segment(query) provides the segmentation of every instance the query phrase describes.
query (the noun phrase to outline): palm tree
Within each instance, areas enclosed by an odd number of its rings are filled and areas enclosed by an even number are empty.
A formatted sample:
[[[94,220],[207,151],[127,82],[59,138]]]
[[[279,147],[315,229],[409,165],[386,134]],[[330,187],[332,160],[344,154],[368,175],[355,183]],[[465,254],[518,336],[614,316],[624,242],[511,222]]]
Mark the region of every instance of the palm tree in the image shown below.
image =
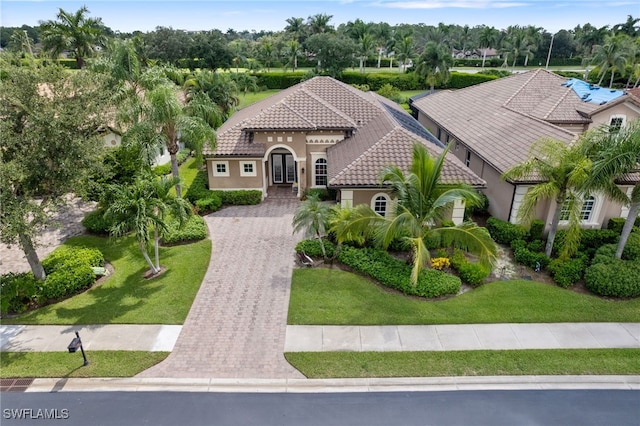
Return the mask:
[[[517,61],[524,53],[531,50],[531,44],[528,39],[526,32],[521,28],[517,26],[511,26],[507,28],[507,33],[503,41],[503,52],[509,57],[513,59],[512,65],[512,69],[514,69]]]
[[[103,43],[104,39],[102,32],[102,22],[100,18],[89,18],[85,15],[90,11],[84,6],[74,13],[69,13],[60,8],[57,17],[57,21],[48,21],[41,24],[41,37],[43,44],[44,50],[50,50],[55,57],[65,51],[70,50],[74,52],[77,65],[80,69],[85,68],[85,58],[90,55],[95,49],[96,45]]]
[[[381,172],[380,185],[389,185],[397,201],[393,202],[389,211],[385,216],[380,216],[367,205],[358,205],[349,211],[341,213],[342,222],[333,221],[332,231],[336,234],[339,243],[351,240],[363,240],[363,235],[371,235],[379,246],[386,249],[395,240],[399,240],[412,248],[413,266],[411,280],[415,286],[420,272],[429,259],[430,255],[425,242],[434,238],[439,238],[443,246],[452,246],[464,249],[477,254],[481,262],[488,266],[494,263],[496,256],[496,246],[486,229],[469,222],[454,227],[440,227],[452,203],[457,200],[463,200],[468,204],[475,204],[479,202],[477,191],[467,185],[459,184],[443,184],[439,182],[448,147],[436,158],[432,158],[423,144],[415,144],[413,150],[413,158],[407,175],[395,165],[386,166]]]
[[[640,34],[640,25],[638,25],[640,22],[640,18],[635,18],[631,15],[627,15],[627,19],[624,23],[615,25],[613,27],[614,32],[620,32],[628,35],[629,36],[634,37]]]
[[[307,237],[314,236],[319,240],[324,259],[326,257],[326,251],[322,240],[328,228],[330,214],[332,209],[330,205],[321,202],[317,195],[310,195],[296,210],[293,220],[294,233],[304,231]]]
[[[616,258],[620,259],[623,251],[636,219],[640,213],[640,183],[636,183],[631,192],[630,197],[615,184],[615,180],[623,177],[627,174],[638,171],[638,166],[640,162],[640,119],[621,128],[616,132],[612,132],[607,128],[600,128],[593,132],[588,133],[586,137],[594,152],[592,172],[584,185],[587,190],[601,190],[610,198],[629,206],[628,216],[623,227],[616,253]]]
[[[516,181],[524,177],[537,176],[540,182],[529,188],[517,213],[517,219],[525,226],[529,226],[534,216],[537,205],[544,200],[554,200],[556,205],[545,249],[545,254],[550,257],[558,226],[562,216],[563,208],[569,207],[569,212],[564,219],[569,220],[569,230],[564,247],[563,256],[570,256],[576,247],[579,236],[579,214],[582,203],[582,194],[580,190],[590,173],[591,163],[586,154],[585,146],[582,140],[578,140],[575,144],[570,145],[562,141],[551,139],[542,139],[532,145],[528,159],[506,171],[502,176],[503,180]]]
[[[609,26],[604,26],[599,28],[595,27],[588,23],[581,28],[580,27],[576,28],[576,38],[582,48],[583,55],[586,57],[590,57],[592,55],[594,46],[603,44],[605,38],[609,33]]]
[[[413,38],[410,36],[403,36],[395,46],[397,50],[395,56],[397,59],[402,70],[406,69],[408,62],[413,58],[414,52]]]
[[[333,16],[322,13],[311,16],[309,16],[307,20],[307,26],[311,35],[316,34],[320,34],[334,31],[333,28],[329,23]]]
[[[298,68],[298,58],[302,53],[299,42],[296,40],[292,40],[287,43],[286,54],[289,59],[287,66],[291,66],[294,71]]]
[[[249,91],[253,92],[258,91],[257,78],[249,74],[244,73],[231,74],[231,79],[235,82],[236,86],[243,94],[243,98],[246,97],[246,93]]]
[[[493,27],[483,26],[480,32],[479,37],[479,44],[483,51],[482,69],[486,68],[485,67],[485,63],[487,50],[495,46],[496,46],[499,34],[499,31]]]
[[[211,146],[215,146],[215,132],[205,118],[215,113],[216,107],[206,96],[200,96],[193,98],[185,107],[180,101],[175,87],[167,85],[161,85],[145,93],[145,102],[143,106],[142,120],[130,128],[124,135],[124,139],[141,146],[147,151],[153,150],[160,146],[165,146],[170,155],[172,175],[177,179],[175,185],[177,197],[181,198],[181,186],[179,180],[179,170],[176,156],[179,149],[178,139],[182,140],[189,144],[196,152],[197,158],[201,158],[202,146],[206,140]],[[202,103],[196,106],[195,102]]]
[[[302,41],[301,36],[304,31],[305,27],[304,23],[304,19],[299,17],[293,17],[286,19],[287,25],[284,30],[286,33],[290,33],[293,35],[293,39],[299,43]]]
[[[603,44],[594,47],[594,55],[591,62],[601,69],[599,75],[600,79],[597,85],[601,85],[607,72],[610,71],[611,73],[609,88],[612,88],[614,77],[616,71],[624,72],[626,61],[624,47],[619,37],[613,36],[607,36]]]
[[[430,87],[432,93],[436,84],[444,84],[449,80],[450,76],[449,68],[453,63],[453,59],[449,50],[445,46],[437,44],[431,41],[425,45],[423,52],[417,60],[416,70],[416,74],[420,76]]]
[[[191,213],[189,202],[180,198],[175,198],[170,195],[170,188],[179,182],[176,177],[156,179],[149,175],[138,177],[132,185],[112,185],[110,191],[112,195],[111,203],[104,214],[114,223],[110,230],[111,236],[118,237],[124,235],[133,230],[140,250],[153,275],[160,273],[159,254],[159,240],[163,230],[167,230],[166,219],[166,212],[171,211],[172,216],[182,224]],[[148,252],[151,228],[154,232],[154,241],[155,263],[151,259]]]
[[[374,45],[373,38],[370,33],[363,33],[358,41],[358,52],[360,64],[359,68],[360,72],[364,72],[365,64],[368,57],[372,51]]]
[[[189,103],[194,93],[200,92],[205,93],[214,104],[218,106],[222,114],[221,123],[234,113],[239,102],[237,95],[238,89],[234,80],[229,74],[216,72],[211,70],[201,70],[193,73],[187,80],[184,85],[187,97]]]

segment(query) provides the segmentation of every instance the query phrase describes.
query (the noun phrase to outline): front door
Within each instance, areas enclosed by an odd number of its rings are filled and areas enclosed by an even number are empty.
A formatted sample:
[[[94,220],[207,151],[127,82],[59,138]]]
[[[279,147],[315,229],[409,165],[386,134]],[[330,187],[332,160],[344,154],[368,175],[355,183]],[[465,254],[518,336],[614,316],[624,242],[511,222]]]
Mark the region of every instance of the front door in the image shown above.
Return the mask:
[[[287,184],[295,182],[296,178],[295,162],[292,154],[276,153],[271,155],[272,163],[272,178],[274,184]]]

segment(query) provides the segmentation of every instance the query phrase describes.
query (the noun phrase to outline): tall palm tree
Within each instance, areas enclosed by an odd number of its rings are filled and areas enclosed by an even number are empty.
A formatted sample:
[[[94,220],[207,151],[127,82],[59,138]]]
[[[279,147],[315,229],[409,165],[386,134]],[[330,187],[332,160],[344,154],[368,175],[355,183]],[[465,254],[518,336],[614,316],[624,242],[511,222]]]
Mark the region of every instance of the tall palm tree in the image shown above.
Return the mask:
[[[493,27],[483,26],[480,32],[479,37],[479,44],[483,51],[482,69],[486,68],[485,67],[486,56],[487,50],[492,48],[496,46],[498,41],[499,31]]]
[[[236,74],[232,74],[231,77],[239,91],[243,92],[243,98],[246,97],[246,93],[249,91],[253,92],[258,91],[257,78],[247,73],[238,73]]]
[[[114,224],[110,230],[111,235],[115,237],[122,236],[133,230],[140,250],[153,275],[160,273],[159,254],[159,239],[163,231],[167,229],[166,215],[169,210],[173,217],[181,223],[192,213],[188,202],[180,198],[175,198],[170,195],[170,188],[179,181],[176,177],[156,179],[152,176],[146,175],[137,178],[132,185],[112,185],[110,190],[112,198],[105,214]],[[149,257],[148,248],[151,240],[150,235],[152,228],[154,233],[154,244],[155,262]]]
[[[307,26],[311,35],[316,34],[328,33],[333,31],[333,27],[329,23],[333,16],[322,13],[311,16],[309,16],[307,20]]]
[[[619,243],[616,252],[616,258],[620,259],[623,251],[636,219],[640,213],[640,183],[636,183],[631,192],[630,197],[615,184],[615,180],[623,177],[628,174],[639,170],[640,160],[640,119],[635,121],[621,128],[616,132],[612,132],[607,128],[601,128],[587,134],[587,139],[594,154],[592,172],[584,185],[587,190],[601,190],[610,198],[629,206],[628,216],[623,227]]]
[[[365,64],[367,59],[371,53],[373,49],[374,45],[374,41],[372,35],[367,32],[360,36],[358,43],[358,49],[359,63],[360,61],[359,68],[360,72],[364,72]]]
[[[507,32],[503,40],[503,51],[508,57],[512,58],[512,69],[514,69],[517,61],[525,52],[531,50],[531,46],[526,33],[523,29],[518,26],[509,26]]]
[[[238,89],[234,80],[228,73],[220,73],[210,70],[201,70],[195,72],[185,81],[184,86],[186,93],[187,101],[190,102],[193,94],[200,92],[206,94],[213,103],[218,106],[222,114],[221,121],[222,122],[232,115],[236,110],[239,100],[237,96]]]
[[[211,146],[215,146],[215,132],[204,117],[215,113],[216,106],[205,96],[199,96],[190,101],[185,107],[179,99],[175,87],[167,85],[161,85],[145,93],[145,102],[143,107],[142,120],[130,128],[124,135],[123,139],[140,146],[147,151],[155,150],[159,147],[165,147],[170,155],[172,175],[177,179],[175,185],[177,197],[182,197],[177,158],[177,153],[179,149],[179,139],[190,145],[196,152],[197,157],[200,158],[203,144],[207,141]],[[195,101],[201,103],[201,105],[195,105]]]
[[[45,50],[50,50],[55,57],[68,50],[73,51],[76,60],[77,66],[81,69],[85,67],[85,58],[91,55],[97,45],[102,44],[104,40],[102,29],[103,26],[100,18],[90,18],[86,16],[90,11],[84,6],[74,13],[68,12],[60,8],[55,21],[52,20],[41,23],[41,39]]]
[[[612,87],[614,78],[616,71],[624,72],[626,60],[623,44],[621,38],[612,35],[607,37],[602,45],[598,45],[594,47],[594,55],[591,63],[596,65],[600,69],[598,85],[601,85],[607,72],[610,71],[611,73],[609,88]]]
[[[588,23],[581,28],[576,28],[576,38],[582,48],[582,52],[585,57],[592,57],[594,46],[603,44],[605,37],[610,34],[609,25],[598,28]]]
[[[449,68],[453,65],[453,59],[449,49],[442,45],[439,45],[431,41],[426,44],[422,53],[418,59],[415,71],[430,87],[432,93],[436,84],[444,84],[449,80],[450,76]]]
[[[528,159],[506,171],[502,176],[503,180],[516,181],[524,177],[537,176],[540,182],[529,188],[517,213],[517,218],[523,225],[528,226],[534,218],[536,207],[542,200],[554,200],[556,205],[545,249],[545,254],[550,257],[558,227],[564,207],[569,207],[569,213],[565,219],[569,220],[569,230],[564,248],[563,256],[570,256],[577,246],[579,235],[579,214],[583,196],[581,189],[591,170],[591,161],[587,158],[584,141],[580,139],[575,144],[570,145],[562,141],[551,139],[542,139],[532,145]]]
[[[287,19],[286,20],[287,24],[284,30],[287,34],[288,33],[292,34],[294,40],[299,43],[303,40],[301,37],[304,31],[305,27],[304,23],[304,19],[299,17],[292,17]]]
[[[395,56],[399,63],[399,67],[401,67],[401,70],[405,70],[408,63],[413,57],[415,51],[414,49],[413,38],[410,36],[403,36],[395,45],[396,51]]]
[[[293,233],[304,231],[307,237],[313,236],[319,240],[324,259],[326,257],[326,253],[322,239],[325,235],[329,224],[329,219],[332,209],[330,205],[321,202],[317,195],[310,195],[296,210],[293,219]]]
[[[613,30],[616,32],[621,32],[630,36],[633,37],[640,35],[640,18],[635,18],[634,19],[632,15],[628,15],[626,20],[624,23],[618,24],[613,26]]]
[[[448,147],[436,158],[430,155],[424,145],[416,144],[413,149],[412,163],[407,174],[393,164],[382,169],[380,181],[382,185],[389,185],[396,200],[392,203],[390,211],[384,216],[380,216],[367,205],[361,204],[340,216],[345,220],[341,223],[334,221],[331,230],[335,232],[339,243],[352,239],[362,239],[361,235],[372,235],[378,245],[386,249],[395,240],[400,240],[412,249],[413,266],[411,280],[415,286],[420,272],[429,261],[430,255],[425,242],[435,237],[439,238],[443,246],[452,246],[464,249],[477,254],[484,265],[492,265],[496,258],[496,245],[485,228],[481,228],[471,222],[452,227],[440,227],[452,203],[457,200],[463,200],[468,204],[475,204],[479,202],[479,196],[473,188],[462,184],[445,185],[439,182]]]
[[[287,43],[286,52],[285,50],[286,55],[289,59],[287,66],[291,66],[294,71],[298,68],[298,58],[302,53],[300,46],[300,43],[296,40],[292,40]]]

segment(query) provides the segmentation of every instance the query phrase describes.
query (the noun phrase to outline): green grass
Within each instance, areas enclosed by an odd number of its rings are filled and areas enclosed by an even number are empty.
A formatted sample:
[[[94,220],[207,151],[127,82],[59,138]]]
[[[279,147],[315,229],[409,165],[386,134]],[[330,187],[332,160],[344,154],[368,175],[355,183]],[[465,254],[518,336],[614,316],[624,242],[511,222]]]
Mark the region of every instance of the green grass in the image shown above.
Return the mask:
[[[288,320],[288,324],[327,325],[370,325],[502,323],[594,322],[640,322],[640,298],[620,301],[607,300],[545,284],[525,280],[496,282],[484,285],[474,290],[446,300],[435,301],[406,296],[378,285],[356,274],[332,269],[294,269]]]
[[[49,377],[59,378],[74,377],[131,377],[163,360],[168,356],[170,352],[117,351],[88,351],[86,354],[89,362],[88,366],[83,366],[83,358],[79,352],[71,354],[66,352],[5,352],[0,355],[0,377],[5,378],[36,377],[40,378]]]
[[[160,265],[166,267],[166,271],[159,276],[148,281],[142,275],[149,269],[141,254],[134,237],[130,236],[115,240],[90,236],[82,236],[69,239],[63,244],[85,246],[98,248],[104,253],[105,259],[113,265],[115,272],[103,283],[90,290],[55,304],[44,307],[9,320],[3,319],[3,324],[113,324],[117,323],[132,324],[183,324],[202,281],[210,260],[211,243],[209,239],[190,244],[160,248]]]
[[[285,358],[308,378],[357,378],[380,377],[430,377],[453,376],[531,375],[623,375],[640,373],[640,349],[565,349],[561,350],[459,351],[435,352],[316,352],[286,353]]]
[[[268,90],[252,93],[251,92],[239,95],[240,103],[237,109],[241,109],[245,107],[255,103],[259,101],[275,94],[281,90],[272,89],[274,90]]]

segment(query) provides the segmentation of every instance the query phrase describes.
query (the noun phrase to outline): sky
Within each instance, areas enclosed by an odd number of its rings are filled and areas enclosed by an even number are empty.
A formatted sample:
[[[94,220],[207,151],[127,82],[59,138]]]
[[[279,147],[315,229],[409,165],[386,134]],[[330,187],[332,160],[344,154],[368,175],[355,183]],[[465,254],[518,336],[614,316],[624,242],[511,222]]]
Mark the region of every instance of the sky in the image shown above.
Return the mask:
[[[321,13],[333,16],[329,24],[337,25],[358,19],[368,22],[386,22],[392,25],[404,23],[434,25],[439,23],[475,26],[486,25],[502,29],[510,25],[533,25],[554,33],[562,29],[572,29],[587,22],[598,27],[607,25],[611,26],[626,21],[627,15],[640,18],[640,0],[326,0],[322,1],[292,0],[275,1],[223,0],[168,1],[156,0],[129,1],[125,0],[102,1],[98,0],[70,1],[38,0],[0,0],[0,22],[2,26],[14,27],[24,25],[37,26],[39,21],[54,20],[59,7],[72,13],[85,4],[90,12],[89,16],[102,18],[105,25],[119,32],[152,31],[157,25],[187,30],[250,30],[281,31],[286,25],[286,19],[292,17],[306,18]]]

